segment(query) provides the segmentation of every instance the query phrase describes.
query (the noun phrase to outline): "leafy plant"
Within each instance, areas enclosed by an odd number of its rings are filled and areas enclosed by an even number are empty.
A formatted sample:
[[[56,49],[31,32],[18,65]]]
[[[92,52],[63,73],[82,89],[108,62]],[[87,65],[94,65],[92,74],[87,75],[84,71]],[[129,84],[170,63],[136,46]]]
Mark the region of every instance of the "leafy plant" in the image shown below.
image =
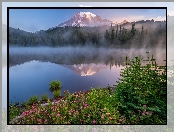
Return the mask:
[[[49,85],[50,85],[50,90],[52,91],[56,90],[60,90],[61,88],[61,82],[57,80],[52,81]]]
[[[28,103],[30,105],[36,103],[38,100],[38,96],[35,95],[35,96],[29,98]]]
[[[21,115],[22,111],[19,109],[18,109],[17,105],[19,104],[17,103],[14,104],[10,103],[9,110],[9,118],[11,122],[15,117],[16,117]]]
[[[136,123],[134,122],[139,121],[139,123],[151,123],[153,119],[159,118],[158,119],[160,120],[156,121],[161,124],[162,123],[166,123],[166,92],[166,66],[161,67],[162,71],[162,74],[159,73],[159,67],[156,63],[152,56],[152,60],[147,60],[145,61],[150,62],[144,66],[142,64],[142,58],[136,57],[128,62],[128,58],[126,56],[125,68],[121,73],[122,78],[118,82],[117,80],[118,84],[116,87],[115,96],[116,101],[120,102],[119,111],[127,117],[127,119],[131,119],[130,122],[132,123]],[[140,118],[136,118],[136,121],[132,120],[132,112],[136,114],[140,116],[138,117]],[[148,121],[145,115],[145,111],[149,113],[147,114],[152,116]],[[138,114],[142,114],[144,116],[141,116]],[[149,114],[152,113],[154,114]]]
[[[47,101],[48,99],[48,97],[45,93],[44,96],[43,94],[41,98],[42,100],[43,101]]]
[[[58,98],[61,94],[61,91],[59,90],[57,90],[53,92],[54,98]]]

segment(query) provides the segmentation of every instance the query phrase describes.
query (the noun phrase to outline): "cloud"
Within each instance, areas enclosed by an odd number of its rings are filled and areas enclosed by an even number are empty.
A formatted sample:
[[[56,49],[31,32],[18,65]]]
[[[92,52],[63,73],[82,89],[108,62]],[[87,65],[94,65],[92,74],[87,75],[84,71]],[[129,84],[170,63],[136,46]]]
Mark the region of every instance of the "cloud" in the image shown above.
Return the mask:
[[[119,23],[125,21],[123,20],[128,20],[126,21],[130,22],[142,20],[145,20],[146,19],[145,16],[141,15],[143,16],[132,16],[120,17],[116,19],[115,18],[111,19],[113,21]]]
[[[155,17],[148,19],[151,20],[153,19],[155,21],[164,21],[165,20],[166,22],[166,16],[162,17],[163,16],[157,16],[159,17]]]

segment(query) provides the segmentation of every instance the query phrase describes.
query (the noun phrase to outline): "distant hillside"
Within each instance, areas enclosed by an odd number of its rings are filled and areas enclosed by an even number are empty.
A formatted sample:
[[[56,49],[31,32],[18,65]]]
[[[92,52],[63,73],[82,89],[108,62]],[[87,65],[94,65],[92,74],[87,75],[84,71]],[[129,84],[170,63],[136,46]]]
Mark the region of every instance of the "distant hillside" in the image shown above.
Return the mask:
[[[100,47],[101,46],[108,47],[112,46],[113,47],[121,47],[125,46],[127,47],[136,46],[140,47],[144,46],[147,47],[151,46],[155,46],[159,43],[163,46],[167,45],[166,44],[166,23],[165,21],[161,22],[155,22],[151,20],[143,21],[131,22],[127,22],[126,20],[120,25],[100,26],[96,27],[86,26],[83,27],[73,26],[58,27],[58,26],[45,30],[38,31],[34,33],[27,32],[19,29],[9,28],[9,40],[10,46],[53,46],[51,47],[58,46],[81,46],[88,45]]]

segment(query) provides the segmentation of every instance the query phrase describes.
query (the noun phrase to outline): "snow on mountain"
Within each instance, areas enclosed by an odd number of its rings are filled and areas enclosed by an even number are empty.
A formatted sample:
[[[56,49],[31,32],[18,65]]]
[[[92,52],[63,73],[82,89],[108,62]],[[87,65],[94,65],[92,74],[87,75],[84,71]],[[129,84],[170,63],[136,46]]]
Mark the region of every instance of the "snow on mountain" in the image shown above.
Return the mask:
[[[77,13],[74,17],[67,21],[58,25],[58,27],[71,26],[89,26],[93,27],[97,26],[95,27],[102,26],[110,26],[112,22],[113,21],[110,21],[106,19],[102,19],[101,17],[90,12],[81,12]]]

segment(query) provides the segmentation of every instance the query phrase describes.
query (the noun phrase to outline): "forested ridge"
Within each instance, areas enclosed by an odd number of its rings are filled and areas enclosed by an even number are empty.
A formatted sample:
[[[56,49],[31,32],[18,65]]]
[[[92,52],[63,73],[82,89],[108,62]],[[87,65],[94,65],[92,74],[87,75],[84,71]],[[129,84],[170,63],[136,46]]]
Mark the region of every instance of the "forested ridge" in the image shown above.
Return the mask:
[[[166,47],[166,23],[167,22],[164,21],[160,22],[156,22],[128,23],[120,25],[109,26],[99,27],[54,27],[47,30],[42,30],[32,33],[33,32],[28,32],[18,29],[13,28],[9,27],[9,42],[10,46],[33,46],[31,47],[40,46],[62,47],[65,46],[83,46],[87,45],[99,47],[133,47],[145,47],[154,47],[158,45]]]

